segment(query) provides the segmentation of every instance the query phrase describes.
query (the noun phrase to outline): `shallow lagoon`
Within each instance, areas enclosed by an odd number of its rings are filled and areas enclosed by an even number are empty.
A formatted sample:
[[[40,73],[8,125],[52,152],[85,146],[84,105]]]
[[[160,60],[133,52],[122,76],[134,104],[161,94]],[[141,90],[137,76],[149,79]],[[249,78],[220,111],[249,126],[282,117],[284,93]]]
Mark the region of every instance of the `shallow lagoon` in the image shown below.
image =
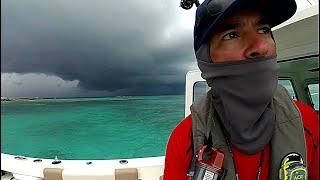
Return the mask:
[[[59,159],[113,159],[161,156],[165,155],[166,144],[172,130],[184,117],[184,95],[177,95],[175,96],[128,96],[104,98],[55,99],[43,99],[31,101],[15,101],[1,102],[1,152],[11,154],[17,154],[30,157],[49,158],[53,158],[57,155]]]

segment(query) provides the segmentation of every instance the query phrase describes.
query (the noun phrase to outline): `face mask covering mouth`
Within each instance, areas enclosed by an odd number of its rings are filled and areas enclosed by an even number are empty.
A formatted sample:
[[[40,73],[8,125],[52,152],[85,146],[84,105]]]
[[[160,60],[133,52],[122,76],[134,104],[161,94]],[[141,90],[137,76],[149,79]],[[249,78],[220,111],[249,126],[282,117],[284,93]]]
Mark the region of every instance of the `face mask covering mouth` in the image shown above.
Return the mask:
[[[259,58],[247,60],[238,60],[221,63],[210,63],[209,47],[201,47],[196,54],[199,68],[202,72],[201,76],[206,80],[212,91],[213,97],[213,104],[219,118],[220,122],[223,126],[227,137],[230,140],[231,144],[241,151],[247,154],[254,154],[262,150],[270,141],[275,128],[276,118],[275,109],[273,103],[273,97],[277,87],[277,63],[276,56],[265,58]]]

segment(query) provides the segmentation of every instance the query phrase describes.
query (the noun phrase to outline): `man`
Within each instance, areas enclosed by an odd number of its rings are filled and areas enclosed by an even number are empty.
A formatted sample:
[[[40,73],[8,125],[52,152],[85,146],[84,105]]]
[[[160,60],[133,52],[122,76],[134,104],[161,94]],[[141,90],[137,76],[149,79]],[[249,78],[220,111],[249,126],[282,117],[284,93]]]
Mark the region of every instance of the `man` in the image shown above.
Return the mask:
[[[289,19],[296,12],[296,4],[294,0],[206,0],[197,8],[194,32],[194,48],[199,67],[202,73],[202,77],[206,80],[211,89],[201,100],[191,106],[191,114],[176,127],[172,133],[168,142],[165,160],[164,180],[183,180],[190,179],[187,175],[195,164],[191,161],[204,145],[209,145],[224,153],[225,157],[223,167],[226,171],[225,179],[251,180],[256,179],[279,179],[279,170],[284,157],[293,152],[299,154],[303,160],[306,171],[310,180],[319,179],[319,142],[318,137],[319,131],[318,116],[312,108],[297,101],[293,102],[286,91],[282,88],[277,86],[276,57],[276,46],[272,35],[271,28]]]

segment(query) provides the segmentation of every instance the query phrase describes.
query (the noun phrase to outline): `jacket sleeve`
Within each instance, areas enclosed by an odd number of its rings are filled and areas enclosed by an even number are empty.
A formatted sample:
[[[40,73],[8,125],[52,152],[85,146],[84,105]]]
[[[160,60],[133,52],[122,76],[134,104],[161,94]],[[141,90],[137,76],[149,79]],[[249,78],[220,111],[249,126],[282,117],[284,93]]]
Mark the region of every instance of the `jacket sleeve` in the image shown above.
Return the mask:
[[[314,127],[310,128],[305,127],[305,137],[309,136],[309,143],[307,140],[307,159],[308,157],[308,152],[310,155],[308,163],[309,169],[308,167],[309,175],[309,179],[312,180],[319,180],[319,136],[318,138],[319,132],[319,119],[317,114],[314,110],[313,112],[311,111],[309,115],[310,115],[310,119],[313,123],[312,122],[313,126]]]
[[[170,136],[167,146],[165,159],[164,174],[163,179],[166,180],[188,180],[187,172],[192,155],[192,152],[190,148],[191,146],[191,116],[189,116],[181,122],[173,131]]]
[[[310,180],[319,180],[319,119],[318,115],[315,110],[314,110],[310,107],[297,101],[295,101],[295,102],[301,113],[304,129],[306,142],[307,150],[307,161],[308,175]]]

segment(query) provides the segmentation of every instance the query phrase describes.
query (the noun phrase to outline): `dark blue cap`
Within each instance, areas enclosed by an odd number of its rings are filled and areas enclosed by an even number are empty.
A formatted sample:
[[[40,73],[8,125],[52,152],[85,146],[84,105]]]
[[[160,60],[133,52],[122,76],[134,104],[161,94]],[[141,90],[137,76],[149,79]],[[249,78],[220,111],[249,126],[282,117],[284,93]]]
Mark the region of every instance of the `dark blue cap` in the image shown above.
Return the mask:
[[[194,29],[194,47],[195,53],[204,42],[208,41],[211,36],[213,28],[217,24],[225,17],[231,12],[236,9],[249,8],[253,8],[263,13],[268,19],[271,27],[273,27],[287,20],[295,14],[297,8],[295,0],[206,0],[199,5],[196,11],[196,15]]]

